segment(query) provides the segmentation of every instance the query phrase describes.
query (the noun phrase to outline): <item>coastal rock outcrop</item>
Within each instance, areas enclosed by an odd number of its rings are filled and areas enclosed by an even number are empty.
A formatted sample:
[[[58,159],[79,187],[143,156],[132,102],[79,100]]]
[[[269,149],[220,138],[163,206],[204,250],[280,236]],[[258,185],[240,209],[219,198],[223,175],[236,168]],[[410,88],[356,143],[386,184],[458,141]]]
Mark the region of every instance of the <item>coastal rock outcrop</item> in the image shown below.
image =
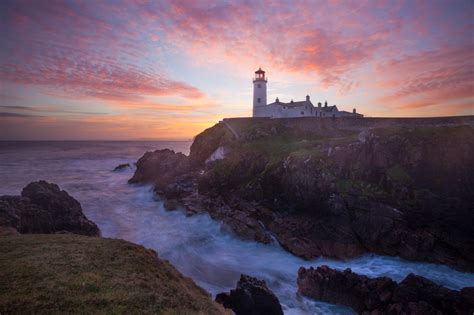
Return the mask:
[[[100,236],[100,231],[96,224],[87,218],[83,213],[80,203],[56,185],[45,181],[39,181],[28,184],[22,191],[21,196],[4,196],[0,197],[0,226],[16,229],[20,233],[47,233],[68,232],[78,234],[94,236]]]
[[[115,172],[123,170],[127,168],[129,168],[132,166],[128,163],[122,163],[124,164],[120,164],[115,167],[113,171]]]
[[[176,153],[172,150],[166,149],[161,150],[157,150],[153,152],[146,152],[136,163],[136,170],[133,176],[129,181],[129,183],[145,183],[154,184],[156,191],[161,191],[168,185],[173,183],[178,176],[181,175],[190,170],[188,157],[181,153]]]
[[[474,310],[474,305],[465,292],[472,292],[472,288],[466,288],[461,291],[452,290],[436,284],[426,278],[412,274],[410,274],[398,284],[394,281],[386,277],[370,278],[354,273],[349,269],[340,271],[324,266],[314,269],[301,267],[298,272],[298,292],[302,295],[326,302],[345,305],[352,308],[360,314],[471,314]]]
[[[241,275],[240,279],[237,284],[236,289],[231,290],[230,293],[221,293],[216,295],[216,302],[220,303],[226,308],[232,309],[236,315],[284,315],[278,299],[270,289],[266,285],[265,281],[246,275]]]
[[[146,153],[137,163],[137,170],[130,183],[155,183],[155,191],[167,199],[167,208],[175,209],[181,206],[189,214],[208,212],[212,218],[225,222],[237,236],[266,243],[275,238],[286,250],[300,257],[310,259],[320,256],[339,258],[351,258],[368,252],[401,257],[405,259],[446,264],[462,270],[474,271],[474,220],[474,177],[470,176],[474,162],[474,129],[461,119],[461,126],[453,123],[437,125],[436,120],[416,121],[387,122],[376,120],[372,129],[370,119],[354,122],[342,119],[340,124],[307,120],[265,120],[237,119],[215,125],[198,135],[192,145],[189,157],[169,150],[162,150]],[[226,154],[216,159],[210,159],[219,149],[226,147]],[[226,128],[229,123],[238,134],[238,139]]]

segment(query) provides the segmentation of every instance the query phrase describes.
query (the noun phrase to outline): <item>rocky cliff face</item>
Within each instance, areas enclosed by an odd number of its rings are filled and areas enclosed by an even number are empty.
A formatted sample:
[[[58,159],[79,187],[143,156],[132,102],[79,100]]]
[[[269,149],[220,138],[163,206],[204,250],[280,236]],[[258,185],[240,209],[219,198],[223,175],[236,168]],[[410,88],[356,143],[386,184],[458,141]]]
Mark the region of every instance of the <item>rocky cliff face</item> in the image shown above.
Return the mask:
[[[269,242],[269,234],[273,234],[284,248],[301,257],[312,258],[322,255],[339,258],[353,257],[366,252],[400,256],[407,259],[443,263],[465,270],[474,270],[474,226],[469,223],[474,221],[474,130],[470,124],[459,125],[413,124],[409,126],[379,126],[373,129],[347,128],[322,128],[313,130],[293,128],[278,120],[260,121],[249,121],[235,128],[240,134],[238,140],[220,123],[197,136],[189,157],[174,154],[179,165],[187,164],[190,168],[180,173],[160,165],[161,157],[157,158],[152,169],[161,168],[160,172],[154,173],[138,163],[137,173],[153,173],[152,181],[166,179],[166,189],[159,189],[168,198],[178,199],[190,213],[208,211],[214,218],[225,221],[239,236]],[[225,158],[208,163],[204,162],[221,146],[226,146]]]
[[[94,236],[100,236],[100,231],[96,224],[87,218],[83,213],[80,203],[72,197],[65,191],[59,189],[58,185],[42,181],[29,183],[22,191],[21,196],[4,196],[0,197],[0,227],[12,228],[21,234],[32,233],[45,233],[68,232],[78,234]]]

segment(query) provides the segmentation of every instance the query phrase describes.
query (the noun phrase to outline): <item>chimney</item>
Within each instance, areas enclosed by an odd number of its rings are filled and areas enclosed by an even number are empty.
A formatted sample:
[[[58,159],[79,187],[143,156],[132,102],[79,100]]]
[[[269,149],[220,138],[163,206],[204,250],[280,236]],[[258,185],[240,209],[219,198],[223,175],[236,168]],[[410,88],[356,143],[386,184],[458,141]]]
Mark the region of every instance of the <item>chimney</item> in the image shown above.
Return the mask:
[[[279,98],[277,97],[275,102],[278,103],[279,103]]]
[[[320,102],[318,102],[318,107],[321,107],[322,105],[322,103]]]
[[[354,115],[356,112],[356,108],[354,108],[353,111]]]
[[[310,101],[310,96],[308,94],[306,97],[306,101]]]

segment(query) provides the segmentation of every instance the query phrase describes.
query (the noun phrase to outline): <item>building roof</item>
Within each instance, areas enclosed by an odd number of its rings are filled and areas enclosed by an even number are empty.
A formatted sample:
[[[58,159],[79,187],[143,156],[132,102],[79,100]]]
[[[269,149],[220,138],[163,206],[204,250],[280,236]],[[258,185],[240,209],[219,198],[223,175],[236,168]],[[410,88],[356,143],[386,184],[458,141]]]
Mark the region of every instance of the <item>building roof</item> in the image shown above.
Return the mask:
[[[260,68],[256,71],[255,70],[256,75],[258,73],[265,73],[265,71],[264,71]]]
[[[361,117],[364,115],[356,112],[355,114],[354,112],[340,111],[340,113],[349,114],[355,116],[361,116]]]
[[[333,106],[323,106],[321,107],[322,111],[326,112],[337,111],[338,111],[337,106],[335,105],[331,105]]]
[[[283,102],[279,101],[280,102],[274,102],[267,105],[276,105],[293,108],[294,107],[300,107],[309,106],[314,107],[310,100],[309,102],[306,100],[304,101],[291,102],[287,103]]]
[[[306,101],[289,102],[287,103],[279,101],[268,104],[269,105],[277,105],[282,106],[288,108],[304,107],[307,106],[312,107],[316,109],[320,109],[323,112],[339,112],[339,111],[336,105],[328,106],[321,106],[323,107],[316,106],[316,107],[312,104],[310,100],[304,100]]]

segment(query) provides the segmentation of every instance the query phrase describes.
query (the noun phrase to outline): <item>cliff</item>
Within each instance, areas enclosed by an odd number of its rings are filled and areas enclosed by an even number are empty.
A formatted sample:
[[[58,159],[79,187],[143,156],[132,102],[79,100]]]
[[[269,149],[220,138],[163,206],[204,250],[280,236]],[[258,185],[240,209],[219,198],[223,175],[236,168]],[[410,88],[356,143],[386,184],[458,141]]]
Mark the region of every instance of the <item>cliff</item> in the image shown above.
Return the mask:
[[[196,137],[188,158],[179,157],[181,168],[174,168],[172,175],[165,169],[153,179],[144,182],[161,182],[156,188],[157,192],[182,204],[189,213],[208,211],[213,218],[224,221],[240,236],[270,243],[272,234],[288,251],[305,258],[313,258],[321,255],[339,258],[353,257],[367,252],[400,256],[406,259],[427,261],[447,264],[463,270],[474,270],[474,228],[471,223],[474,219],[474,117],[425,119],[323,119],[313,118],[291,119],[226,119]],[[158,162],[164,153],[157,151],[153,154]],[[147,169],[138,164],[137,173],[146,173]],[[173,160],[172,154],[166,152],[167,158]]]

